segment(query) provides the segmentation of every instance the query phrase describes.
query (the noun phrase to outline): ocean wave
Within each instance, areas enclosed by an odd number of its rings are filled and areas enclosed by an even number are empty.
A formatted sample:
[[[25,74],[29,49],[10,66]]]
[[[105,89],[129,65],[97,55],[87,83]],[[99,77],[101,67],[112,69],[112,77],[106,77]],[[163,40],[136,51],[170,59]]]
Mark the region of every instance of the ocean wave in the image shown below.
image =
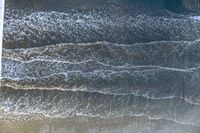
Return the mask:
[[[139,5],[139,8],[146,8],[146,10],[150,12],[154,9],[154,13],[165,10],[168,10],[177,13],[199,13],[199,1],[197,0],[172,0],[174,1],[168,0],[100,0],[102,1],[94,0],[45,0],[47,1],[39,0],[31,0],[27,1],[19,0],[17,2],[14,0],[6,0],[6,7],[15,7],[25,9],[29,8],[40,10],[58,10],[62,11],[70,8],[75,9],[92,9],[96,7],[96,6],[107,5],[111,3],[113,4],[124,5],[137,5],[135,8]]]
[[[14,114],[18,113],[25,114],[38,114],[55,117],[61,117],[61,118],[73,116],[77,116],[77,114],[83,114],[80,116],[87,116],[91,117],[93,116],[97,118],[99,117],[101,118],[121,116],[122,114],[125,116],[132,116],[141,115],[148,116],[155,119],[170,119],[181,123],[196,124],[198,125],[199,110],[199,106],[188,103],[180,99],[175,98],[169,99],[163,99],[157,100],[147,99],[144,97],[138,97],[133,95],[129,95],[123,96],[124,95],[117,96],[92,92],[76,91],[75,92],[71,91],[47,90],[15,90],[8,88],[4,87],[1,91],[0,96],[1,101],[0,102],[1,107],[0,110],[6,112],[13,113]],[[184,117],[181,116],[184,115]]]
[[[131,44],[140,42],[163,41],[161,40],[170,41],[180,41],[178,40],[192,41],[198,39],[200,36],[199,32],[200,22],[198,21],[194,21],[187,17],[176,17],[154,16],[142,14],[136,16],[125,11],[122,15],[122,13],[99,12],[94,10],[89,12],[69,12],[45,11],[36,11],[22,17],[18,13],[14,14],[15,16],[11,15],[11,18],[5,19],[4,26],[4,43],[3,47],[8,48],[21,48],[36,47],[55,44],[60,43],[84,43],[102,41],[106,41],[110,42],[117,43]]]
[[[114,44],[105,42],[73,44],[57,44],[57,45],[25,49],[17,49],[13,50],[3,49],[2,68],[2,76],[1,81],[2,85],[12,87],[16,89],[30,89],[39,88],[45,89],[76,90],[98,91],[113,94],[129,94],[146,95],[147,97],[158,98],[163,98],[176,96],[185,98],[194,103],[199,103],[199,91],[200,87],[198,83],[200,82],[199,70],[199,41],[192,42],[176,41],[178,42],[165,41],[160,42],[156,42],[136,44],[132,45]]]
[[[132,68],[108,69],[99,69],[91,71],[85,72],[80,69],[74,70],[66,69],[64,68],[63,70],[58,67],[53,66],[54,70],[48,67],[41,67],[34,65],[36,69],[30,66],[28,70],[28,65],[24,68],[22,70],[18,69],[14,69],[14,71],[8,70],[7,72],[3,70],[1,81],[1,85],[6,86],[12,87],[16,89],[34,89],[34,88],[52,90],[57,88],[61,90],[78,90],[95,91],[99,91],[104,93],[117,94],[127,94],[146,95],[147,97],[158,98],[162,98],[171,97],[175,96],[185,98],[192,102],[199,103],[199,82],[200,77],[198,72],[194,71],[179,71],[175,70],[156,67],[155,68],[149,67],[144,68],[140,67],[136,68]]]
[[[170,122],[183,126],[196,127],[200,127],[200,47],[200,22],[198,16],[199,11],[194,4],[185,0],[181,4],[177,1],[159,0],[60,0],[48,0],[44,1],[40,0],[19,1],[7,0],[6,6],[4,26],[4,40],[2,58],[2,68],[0,80],[0,117],[3,119],[7,117],[11,117],[15,118],[19,116],[37,116],[40,118],[46,117],[51,119],[58,118],[73,118],[77,117],[107,119],[123,117],[138,117],[138,121],[145,119],[150,123],[151,121]],[[190,12],[194,12],[191,16]]]
[[[80,43],[76,44],[70,43],[59,44],[50,46],[34,48],[26,49],[19,49],[13,50],[3,49],[3,62],[5,62],[3,66],[14,66],[18,64],[35,63],[42,63],[47,65],[50,63],[59,64],[82,63],[86,61],[93,61],[97,63],[100,63],[98,67],[103,65],[120,66],[148,66],[146,65],[183,69],[198,68],[200,63],[199,61],[200,55],[200,45],[199,41],[190,42],[182,41],[158,41],[160,42],[142,43],[138,43],[130,45],[117,44],[113,43],[104,42],[90,43]]]

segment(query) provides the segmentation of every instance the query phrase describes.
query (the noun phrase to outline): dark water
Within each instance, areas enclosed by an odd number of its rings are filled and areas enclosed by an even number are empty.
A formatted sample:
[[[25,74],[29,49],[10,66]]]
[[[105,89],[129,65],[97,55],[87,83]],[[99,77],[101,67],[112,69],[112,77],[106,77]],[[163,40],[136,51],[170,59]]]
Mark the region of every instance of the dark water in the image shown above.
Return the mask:
[[[7,133],[76,133],[86,132],[119,133],[127,132],[142,133],[200,133],[200,70],[199,66],[200,62],[200,32],[199,1],[175,0],[100,0],[50,0],[44,1],[40,0],[26,1],[20,0],[16,1],[12,0],[6,0],[6,6],[4,28],[4,41],[3,48],[0,97],[0,131]]]

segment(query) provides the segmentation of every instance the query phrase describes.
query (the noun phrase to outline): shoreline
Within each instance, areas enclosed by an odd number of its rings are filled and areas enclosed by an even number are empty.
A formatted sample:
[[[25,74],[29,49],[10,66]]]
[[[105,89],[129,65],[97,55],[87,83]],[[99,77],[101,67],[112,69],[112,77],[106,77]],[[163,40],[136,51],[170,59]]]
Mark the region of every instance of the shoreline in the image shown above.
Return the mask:
[[[174,133],[187,133],[189,132],[196,133],[200,130],[200,126],[190,125],[184,125],[170,121],[164,120],[151,120],[146,117],[140,116],[131,117],[107,118],[96,118],[82,117],[60,118],[51,118],[43,117],[29,116],[25,116],[23,117],[12,117],[5,119],[0,119],[0,132],[7,133],[55,133],[53,132],[60,133],[124,133],[131,132],[136,133],[140,132],[145,133],[169,133],[173,132]]]

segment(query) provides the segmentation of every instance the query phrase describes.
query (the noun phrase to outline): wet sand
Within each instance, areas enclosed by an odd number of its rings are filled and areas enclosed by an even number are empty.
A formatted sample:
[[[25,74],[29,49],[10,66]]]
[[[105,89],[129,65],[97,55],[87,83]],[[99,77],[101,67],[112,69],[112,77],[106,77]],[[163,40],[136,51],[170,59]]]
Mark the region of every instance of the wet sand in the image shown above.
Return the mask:
[[[150,119],[146,117],[140,116],[136,116],[134,117],[130,117],[108,118],[94,118],[78,117],[61,119],[61,118],[52,119],[48,118],[41,118],[37,119],[28,117],[24,117],[24,119],[12,119],[8,118],[0,120],[0,133],[199,133],[200,129],[200,126],[196,125],[190,125],[181,123],[177,123],[174,121],[158,119]]]

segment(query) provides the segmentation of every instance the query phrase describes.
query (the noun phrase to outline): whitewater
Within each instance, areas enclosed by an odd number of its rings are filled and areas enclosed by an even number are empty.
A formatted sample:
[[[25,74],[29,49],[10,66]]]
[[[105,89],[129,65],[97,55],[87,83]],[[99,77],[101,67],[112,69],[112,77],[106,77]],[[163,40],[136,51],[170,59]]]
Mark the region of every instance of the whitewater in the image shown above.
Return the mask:
[[[2,62],[0,98],[0,132],[8,128],[12,129],[19,128],[16,133],[26,131],[32,133],[47,133],[51,132],[64,133],[89,133],[87,132],[104,133],[110,132],[117,133],[129,132],[140,133],[167,133],[171,132],[176,133],[199,133],[200,129],[200,29],[200,19],[198,10],[193,10],[189,7],[180,7],[179,3],[172,3],[162,0],[154,2],[150,0],[104,0],[100,1],[94,0],[73,0],[46,1],[36,0],[27,2],[21,1],[17,3],[12,0],[7,0],[5,6],[4,29],[2,56]],[[31,128],[32,123],[36,129]]]

